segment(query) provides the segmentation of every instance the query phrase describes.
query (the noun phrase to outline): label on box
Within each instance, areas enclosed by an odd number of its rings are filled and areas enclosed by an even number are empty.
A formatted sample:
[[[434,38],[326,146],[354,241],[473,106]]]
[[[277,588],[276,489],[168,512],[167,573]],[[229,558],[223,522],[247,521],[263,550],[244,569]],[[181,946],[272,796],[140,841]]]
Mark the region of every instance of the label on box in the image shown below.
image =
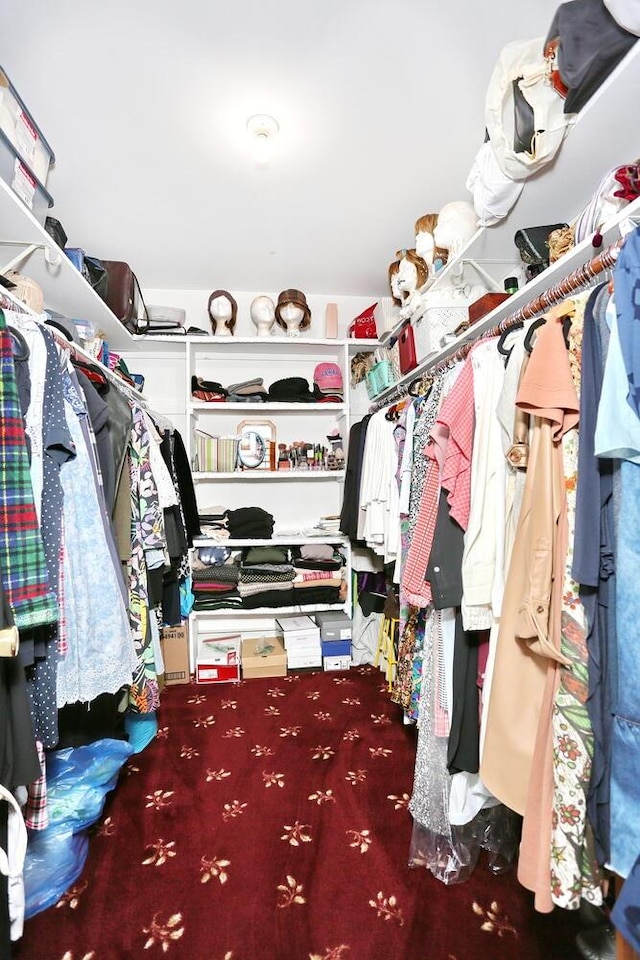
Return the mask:
[[[348,656],[339,656],[335,657],[327,656],[323,658],[323,669],[326,671],[334,671],[349,670],[351,666],[351,658]]]
[[[18,149],[29,162],[33,164],[34,159],[39,138],[28,117],[20,107],[17,112],[17,119],[15,131],[16,145]]]
[[[239,665],[225,665],[203,664],[198,663],[197,666],[196,679],[197,683],[233,682],[239,680]]]
[[[11,185],[12,188],[29,209],[33,208],[34,199],[36,188],[36,182],[26,167],[16,158],[14,169],[14,176]]]

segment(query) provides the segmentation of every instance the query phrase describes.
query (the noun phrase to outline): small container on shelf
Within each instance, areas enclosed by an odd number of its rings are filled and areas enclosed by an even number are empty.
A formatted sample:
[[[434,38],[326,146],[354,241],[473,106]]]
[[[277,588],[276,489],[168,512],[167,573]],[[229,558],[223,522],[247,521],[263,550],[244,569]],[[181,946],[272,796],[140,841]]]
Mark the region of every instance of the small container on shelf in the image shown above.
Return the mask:
[[[21,158],[42,186],[46,186],[49,169],[56,159],[51,148],[4,70],[0,66],[0,130],[15,150],[16,155]]]
[[[40,181],[26,163],[22,159],[12,144],[0,128],[0,176],[33,214],[40,224],[44,226],[48,209],[53,206],[53,199]]]

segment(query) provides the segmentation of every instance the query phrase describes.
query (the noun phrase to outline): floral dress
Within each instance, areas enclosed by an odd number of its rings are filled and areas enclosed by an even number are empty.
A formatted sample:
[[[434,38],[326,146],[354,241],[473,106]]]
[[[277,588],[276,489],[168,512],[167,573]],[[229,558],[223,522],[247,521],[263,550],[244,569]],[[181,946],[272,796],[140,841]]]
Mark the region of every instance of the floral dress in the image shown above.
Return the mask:
[[[166,549],[164,521],[150,459],[150,440],[143,411],[137,404],[131,402],[133,420],[128,455],[128,461],[131,484],[131,536],[132,550],[127,565],[129,596],[129,615],[138,662],[130,688],[129,707],[135,713],[147,713],[155,711],[159,704],[159,691],[157,674],[152,645],[146,558],[148,552]]]
[[[579,586],[571,577],[575,520],[578,453],[578,430],[571,430],[563,437],[563,455],[567,503],[568,547],[565,565],[561,621],[561,653],[571,661],[570,666],[561,666],[559,685],[553,706],[552,719],[554,782],[553,823],[551,855],[551,894],[554,904],[565,908],[577,909],[581,898],[597,904],[602,904],[601,878],[596,861],[593,832],[586,815],[586,801],[590,778],[594,746],[594,739],[587,707],[588,677],[585,612],[579,597]],[[572,376],[579,396],[582,331],[585,307],[590,291],[583,295],[574,296],[575,312],[569,336],[569,357]]]

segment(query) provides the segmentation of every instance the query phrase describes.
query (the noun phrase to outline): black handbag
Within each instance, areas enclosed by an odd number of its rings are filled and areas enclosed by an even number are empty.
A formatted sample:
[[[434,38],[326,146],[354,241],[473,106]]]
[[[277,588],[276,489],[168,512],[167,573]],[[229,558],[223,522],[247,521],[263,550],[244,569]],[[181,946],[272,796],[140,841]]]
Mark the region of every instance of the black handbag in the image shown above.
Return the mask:
[[[555,230],[568,227],[566,223],[556,223],[556,224],[537,226],[518,230],[514,237],[514,242],[518,250],[521,259],[527,268],[527,275],[529,279],[541,272],[549,266],[549,251],[548,240],[551,233]]]
[[[93,257],[83,256],[82,273],[86,280],[103,301],[107,302],[108,292],[108,275],[103,263],[98,259]]]

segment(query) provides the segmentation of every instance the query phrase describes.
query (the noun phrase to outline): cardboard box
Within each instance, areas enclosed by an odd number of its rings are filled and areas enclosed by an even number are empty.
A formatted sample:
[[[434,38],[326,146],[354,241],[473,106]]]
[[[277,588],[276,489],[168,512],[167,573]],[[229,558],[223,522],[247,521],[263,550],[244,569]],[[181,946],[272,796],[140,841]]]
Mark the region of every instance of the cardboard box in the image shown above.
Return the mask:
[[[323,659],[323,667],[324,671],[340,671],[349,670],[351,666],[351,660],[350,656],[325,656]]]
[[[324,641],[321,642],[322,657],[351,657],[351,640],[338,640]]]
[[[343,611],[320,611],[315,616],[316,622],[320,629],[321,640],[326,641],[338,641],[351,640],[352,636],[352,621]]]
[[[160,632],[160,640],[165,669],[164,682],[166,686],[190,683],[189,654],[188,625],[186,622],[178,626],[162,628]]]
[[[280,637],[271,636],[266,638],[242,639],[242,674],[245,679],[264,677],[285,677],[287,672],[287,655]]]
[[[201,638],[196,661],[196,683],[205,683],[236,682],[240,680],[241,649],[241,638],[238,634]]]

